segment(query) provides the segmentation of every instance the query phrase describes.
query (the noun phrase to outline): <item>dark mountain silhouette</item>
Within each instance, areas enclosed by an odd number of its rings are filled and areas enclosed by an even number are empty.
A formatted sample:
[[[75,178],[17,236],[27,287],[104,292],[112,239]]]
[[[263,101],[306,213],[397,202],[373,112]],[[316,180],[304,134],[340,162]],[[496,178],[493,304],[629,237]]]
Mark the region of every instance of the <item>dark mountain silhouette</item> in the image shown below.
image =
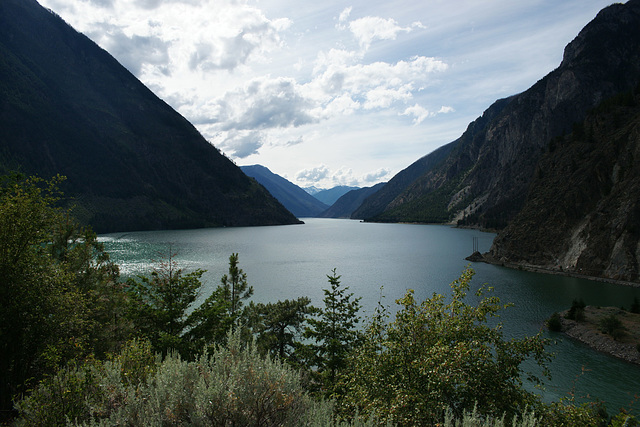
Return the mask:
[[[361,188],[349,191],[338,199],[330,208],[318,215],[319,217],[328,218],[352,218],[353,213],[357,208],[361,206],[366,199],[379,191],[384,187],[386,183],[379,183],[374,186]]]
[[[610,96],[635,87],[640,75],[640,0],[631,0],[624,4],[615,4],[602,10],[565,49],[563,60],[559,67],[523,93],[496,102],[454,142],[450,153],[443,159],[436,158],[443,153],[438,150],[399,174],[391,180],[384,190],[367,200],[353,216],[373,221],[443,222],[453,221],[486,228],[503,228],[522,208],[539,159],[553,138],[570,132],[574,123],[582,121],[588,111]]]
[[[333,205],[338,199],[350,191],[359,189],[359,187],[347,186],[337,186],[332,188],[319,191],[313,195],[317,199],[329,206]]]
[[[241,166],[241,170],[247,175],[254,178],[261,184],[279,201],[291,212],[298,217],[315,217],[322,212],[326,210],[328,206],[306,192],[306,191],[280,176],[271,172],[268,168],[260,165],[253,165],[251,166]]]
[[[299,222],[277,200],[207,142],[188,121],[157,97],[104,50],[33,0],[1,0],[0,5],[0,173],[15,170],[44,177],[60,174],[68,177],[62,189],[76,207],[74,213],[82,222],[90,224],[99,232],[149,229],[252,225],[289,224]]]

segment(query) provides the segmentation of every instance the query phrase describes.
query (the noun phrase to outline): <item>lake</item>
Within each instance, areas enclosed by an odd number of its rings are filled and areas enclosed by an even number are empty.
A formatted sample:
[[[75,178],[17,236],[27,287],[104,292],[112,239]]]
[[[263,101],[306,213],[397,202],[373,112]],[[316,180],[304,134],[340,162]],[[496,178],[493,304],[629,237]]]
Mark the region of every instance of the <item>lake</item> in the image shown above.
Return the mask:
[[[472,253],[475,243],[481,252],[488,251],[496,234],[439,225],[386,224],[366,223],[349,220],[304,218],[304,225],[229,228],[102,234],[100,238],[125,275],[146,274],[153,268],[155,262],[174,252],[180,267],[187,271],[198,268],[207,269],[199,301],[204,300],[227,272],[229,254],[239,253],[239,262],[254,290],[253,302],[267,302],[309,296],[315,306],[323,307],[323,288],[329,288],[327,276],[335,268],[343,283],[358,297],[362,297],[363,317],[371,314],[380,300],[395,312],[395,300],[402,297],[407,289],[414,289],[416,298],[421,300],[435,293],[449,294],[449,285],[469,264],[475,271],[471,291],[486,283],[493,287],[503,303],[512,302],[514,306],[503,311],[501,317],[507,338],[536,334],[553,312],[569,308],[573,299],[582,298],[587,305],[629,307],[634,297],[640,298],[640,288],[617,285],[581,279],[519,271],[482,263],[471,263],[463,259]],[[604,400],[610,413],[635,403],[634,394],[640,394],[640,367],[607,356],[556,333],[544,332],[557,343],[548,348],[556,355],[551,365],[552,378],[541,392],[546,400],[556,400],[573,392],[578,397]],[[638,402],[633,408],[635,413],[640,406]]]

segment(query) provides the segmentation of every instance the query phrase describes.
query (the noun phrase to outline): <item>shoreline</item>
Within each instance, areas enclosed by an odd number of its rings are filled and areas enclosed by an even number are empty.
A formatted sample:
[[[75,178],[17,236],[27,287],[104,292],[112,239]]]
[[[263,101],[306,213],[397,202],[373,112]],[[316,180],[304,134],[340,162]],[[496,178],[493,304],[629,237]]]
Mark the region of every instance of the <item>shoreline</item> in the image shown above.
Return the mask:
[[[560,312],[561,333],[584,344],[597,351],[636,365],[640,365],[640,323],[640,315],[628,312],[615,307],[607,307],[599,308],[588,305],[585,309],[585,320],[580,322],[564,318],[568,310]],[[615,340],[610,336],[600,331],[598,323],[602,317],[614,315],[620,319],[624,325],[626,331],[620,340]]]
[[[640,287],[640,282],[634,282],[610,278],[598,276],[594,276],[577,273],[569,271],[556,269],[535,265],[501,261],[493,259],[488,252],[483,254],[476,252],[464,259],[474,262],[482,262],[507,268],[538,273],[564,276],[614,284],[633,287]]]

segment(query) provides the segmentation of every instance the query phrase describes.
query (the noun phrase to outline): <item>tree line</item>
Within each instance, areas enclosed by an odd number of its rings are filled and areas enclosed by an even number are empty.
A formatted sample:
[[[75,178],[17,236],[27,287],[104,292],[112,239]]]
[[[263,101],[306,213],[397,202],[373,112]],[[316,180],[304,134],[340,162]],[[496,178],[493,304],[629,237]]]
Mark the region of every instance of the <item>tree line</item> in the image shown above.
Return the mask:
[[[598,404],[579,405],[572,401],[546,403],[523,386],[523,377],[542,385],[551,358],[542,332],[532,337],[504,340],[500,323],[488,322],[506,307],[488,286],[477,290],[478,303],[466,302],[474,271],[467,269],[451,286],[450,296],[435,294],[420,303],[410,289],[397,303],[399,308],[394,318],[382,304],[369,319],[360,318],[360,300],[342,282],[335,268],[326,277],[329,285],[324,291],[323,307],[314,307],[307,297],[263,304],[249,301],[254,291],[239,264],[239,253],[230,254],[228,271],[213,292],[195,308],[205,270],[182,271],[171,252],[148,274],[124,279],[91,229],[79,225],[68,211],[57,207],[62,195],[58,189],[62,177],[45,180],[13,174],[0,178],[0,403],[5,422],[21,425],[223,425],[451,425],[476,419],[476,425],[616,425]],[[534,360],[537,372],[527,372],[523,367],[526,360]],[[617,420],[636,422],[621,412]]]

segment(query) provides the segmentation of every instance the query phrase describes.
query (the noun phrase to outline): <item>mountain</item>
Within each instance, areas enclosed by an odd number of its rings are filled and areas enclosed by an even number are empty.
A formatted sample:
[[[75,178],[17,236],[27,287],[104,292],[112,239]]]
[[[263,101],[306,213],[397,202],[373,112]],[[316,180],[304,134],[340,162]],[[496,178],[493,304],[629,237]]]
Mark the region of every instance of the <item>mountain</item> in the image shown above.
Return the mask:
[[[442,159],[435,159],[443,153],[436,151],[420,162],[431,164],[422,168],[423,174],[416,173],[400,185],[393,183],[401,175],[409,175],[409,171],[405,170],[392,179],[384,190],[373,196],[353,215],[373,221],[442,222],[452,221],[473,226],[501,229],[523,208],[529,186],[534,176],[538,162],[552,139],[571,132],[574,123],[583,121],[587,112],[609,97],[635,87],[640,76],[640,0],[630,0],[624,4],[614,4],[602,10],[565,49],[561,65],[523,93],[496,102],[455,141],[448,148],[452,151]]]
[[[282,177],[273,173],[266,167],[259,165],[241,166],[241,170],[247,175],[254,178],[261,184],[279,201],[291,212],[298,217],[314,217],[326,210],[328,206],[309,194],[303,189],[299,187]]]
[[[384,187],[386,183],[379,183],[374,186],[361,188],[349,191],[342,196],[325,211],[318,215],[319,217],[328,218],[352,218],[353,212],[357,210],[363,203],[366,199],[379,191]]]
[[[629,281],[639,281],[640,241],[640,128],[640,85],[633,91],[628,91],[606,101],[590,113],[584,121],[575,125],[572,134],[553,139],[538,164],[523,208],[509,225],[498,234],[487,257],[493,262],[529,267]]]
[[[73,215],[99,232],[151,229],[283,224],[298,223],[297,219],[263,188],[251,179],[203,138],[188,121],[155,95],[105,51],[33,0],[1,0],[0,5],[0,173],[18,169],[23,173],[47,178],[59,173],[67,177],[62,189],[75,207]]]
[[[313,195],[317,194],[318,192],[323,191],[323,189],[315,187],[316,186],[309,186],[303,188],[308,194]]]
[[[345,194],[352,190],[358,189],[360,187],[341,186],[337,186],[330,189],[327,189],[316,192],[313,196],[317,199],[329,206],[333,205],[337,200]]]

